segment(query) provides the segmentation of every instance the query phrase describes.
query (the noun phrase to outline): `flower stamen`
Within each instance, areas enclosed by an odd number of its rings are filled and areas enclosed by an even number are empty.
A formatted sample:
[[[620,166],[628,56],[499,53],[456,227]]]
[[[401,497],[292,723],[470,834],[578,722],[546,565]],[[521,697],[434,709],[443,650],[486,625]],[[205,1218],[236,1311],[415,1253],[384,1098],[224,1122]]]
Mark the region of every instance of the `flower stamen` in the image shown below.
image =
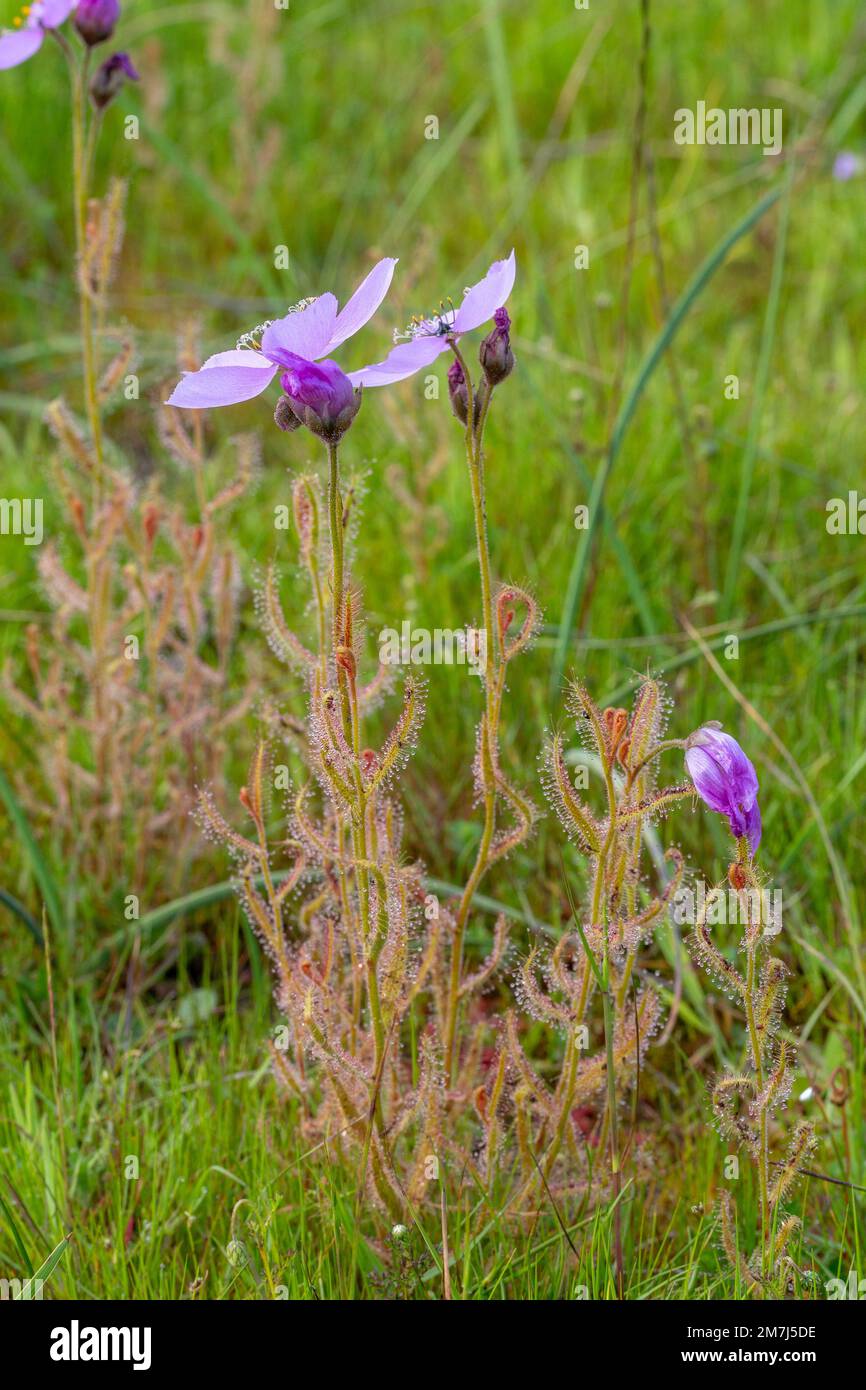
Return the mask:
[[[262,339],[265,332],[277,320],[267,320],[242,335],[237,341],[236,346],[237,350],[248,349],[260,352]],[[301,312],[316,302],[319,296],[313,296],[304,298],[286,310],[286,316]]]
[[[414,315],[404,331],[394,330],[393,341],[396,343],[407,340],[411,341],[419,337],[428,337],[447,336],[452,332],[456,312],[452,298],[440,300],[439,310],[431,317]]]

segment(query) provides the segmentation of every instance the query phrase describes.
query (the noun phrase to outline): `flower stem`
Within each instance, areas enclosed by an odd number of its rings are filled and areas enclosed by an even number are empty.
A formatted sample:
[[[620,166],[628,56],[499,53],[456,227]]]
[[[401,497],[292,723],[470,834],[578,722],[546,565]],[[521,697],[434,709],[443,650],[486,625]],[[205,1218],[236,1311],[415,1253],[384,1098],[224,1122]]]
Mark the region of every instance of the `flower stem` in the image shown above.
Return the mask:
[[[361,766],[361,731],[355,675],[346,671],[336,659],[337,649],[343,645],[344,597],[344,546],[342,501],[340,492],[338,447],[331,441],[327,446],[329,465],[328,504],[330,543],[332,562],[332,629],[336,675],[339,687],[344,730],[352,748],[355,801],[351,813],[353,849],[357,862],[356,875],[361,931],[361,947],[364,956],[368,1003],[374,1037],[374,1077],[380,1076],[385,1043],[385,1032],[382,1019],[376,968],[376,955],[372,949],[367,836],[367,798]],[[375,1096],[375,1120],[381,1133],[384,1126],[380,1089]]]
[[[757,1095],[762,1094],[764,1087],[764,1071],[763,1048],[755,1013],[755,1001],[757,977],[757,952],[759,936],[755,935],[750,921],[746,945],[747,963],[744,1000]],[[771,1230],[769,1188],[768,1123],[767,1107],[763,1106],[760,1113],[759,1129],[758,1177],[761,1214],[761,1270],[763,1278],[767,1278],[770,1272],[771,1252]],[[746,873],[752,878],[750,867],[746,861]],[[739,852],[743,854],[742,841]]]
[[[456,345],[451,344],[455,357],[462,367],[467,386],[468,402],[465,441],[475,528],[484,627],[487,641],[488,667],[484,672],[485,702],[479,753],[484,794],[484,823],[476,859],[459,904],[452,945],[445,1029],[445,1075],[450,1081],[453,1071],[464,940],[468,917],[474,895],[487,868],[496,826],[496,771],[498,764],[498,735],[501,683],[501,653],[493,619],[492,582],[487,528],[483,446],[483,434],[491,392],[483,387],[475,397],[468,371]]]
[[[101,499],[104,465],[102,425],[97,386],[97,353],[94,331],[92,300],[82,281],[87,232],[87,207],[89,192],[89,175],[98,127],[94,127],[88,140],[86,96],[89,61],[89,49],[78,62],[69,45],[62,39],[69,63],[72,88],[73,192],[78,274],[78,285],[85,405],[95,458],[93,489],[94,506],[98,506]]]
[[[606,1060],[607,1115],[611,1174],[614,1200],[614,1255],[618,1298],[622,1299],[624,1282],[620,1198],[621,1186],[621,1172],[619,1151],[614,1043],[614,1007],[610,963],[610,916],[606,894],[601,893],[606,881],[608,860],[616,835],[617,803],[612,771],[607,759],[603,758],[603,771],[608,799],[609,815],[608,829],[600,853],[596,873],[593,896],[591,924],[597,926],[602,909],[604,918],[602,972],[602,997]]]

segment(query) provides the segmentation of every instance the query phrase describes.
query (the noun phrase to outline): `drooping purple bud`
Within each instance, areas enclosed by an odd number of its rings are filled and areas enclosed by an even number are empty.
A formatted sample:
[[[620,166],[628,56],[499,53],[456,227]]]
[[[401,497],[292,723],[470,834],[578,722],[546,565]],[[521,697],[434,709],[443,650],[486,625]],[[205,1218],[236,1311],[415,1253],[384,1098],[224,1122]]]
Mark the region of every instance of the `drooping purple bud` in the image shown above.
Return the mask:
[[[734,838],[747,838],[750,855],[754,855],[760,842],[762,829],[760,812],[757,799],[759,786],[755,768],[737,741],[714,724],[708,724],[697,730],[687,741],[685,759],[688,772],[700,797],[713,810],[727,817]]]
[[[109,39],[112,35],[120,15],[120,7],[119,0],[79,0],[73,20],[75,26],[82,38],[88,46],[94,46]]]
[[[112,55],[102,63],[95,73],[90,86],[90,94],[93,105],[100,110],[108,106],[118,94],[127,80],[138,81],[140,76],[131,61],[128,54],[120,52]]]
[[[467,382],[461,363],[455,358],[450,367],[447,375],[449,395],[453,412],[457,419],[465,425],[468,419],[469,399]]]
[[[511,321],[506,309],[502,307],[494,312],[494,327],[480,345],[479,360],[490,386],[494,387],[507,378],[513,370],[515,361],[510,342],[510,333]]]
[[[336,443],[350,426],[361,405],[361,390],[353,388],[352,383],[335,361],[326,359],[317,363],[286,353],[283,360],[292,362],[281,376],[281,384],[286,398],[300,421],[321,438],[331,443]]]

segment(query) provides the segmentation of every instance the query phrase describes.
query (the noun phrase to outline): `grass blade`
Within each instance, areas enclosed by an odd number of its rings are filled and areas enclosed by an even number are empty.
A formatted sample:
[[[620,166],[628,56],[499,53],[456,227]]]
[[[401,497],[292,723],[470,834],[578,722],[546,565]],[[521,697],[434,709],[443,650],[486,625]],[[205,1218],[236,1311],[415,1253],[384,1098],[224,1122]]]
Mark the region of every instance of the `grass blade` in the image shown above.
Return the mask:
[[[26,816],[4,771],[0,767],[0,798],[4,803],[10,818],[32,867],[33,872],[53,927],[59,934],[63,931],[65,924],[59,891],[40,848],[34,836]]]
[[[604,496],[610,476],[638,404],[651,377],[693,305],[733,247],[760,219],[779,198],[782,190],[774,189],[767,193],[717,245],[699,268],[674,305],[665,323],[642,361],[615,423],[605,463],[596,474],[590,499],[588,527],[580,535],[567,588],[550,678],[551,693],[558,690],[562,679],[573,628],[583,599],[597,528],[602,515]]]
[[[63,1238],[29,1280],[24,1283],[19,1293],[15,1296],[16,1300],[26,1301],[36,1297],[36,1291],[33,1286],[45,1282],[56,1267],[63,1255],[71,1239],[71,1234]]]
[[[721,608],[722,614],[730,615],[741,560],[747,522],[752,481],[758,448],[763,410],[774,344],[785,258],[790,201],[794,165],[792,163],[787,175],[773,262],[771,280],[762,330],[752,409],[750,413],[747,439],[741,465],[740,484],[733,526]]]

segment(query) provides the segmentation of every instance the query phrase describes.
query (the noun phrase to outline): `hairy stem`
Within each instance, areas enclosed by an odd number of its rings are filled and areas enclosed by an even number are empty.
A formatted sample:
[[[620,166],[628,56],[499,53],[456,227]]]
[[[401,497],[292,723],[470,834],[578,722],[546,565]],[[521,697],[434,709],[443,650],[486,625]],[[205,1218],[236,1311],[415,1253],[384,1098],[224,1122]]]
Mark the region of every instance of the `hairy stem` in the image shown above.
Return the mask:
[[[375,1053],[374,1078],[380,1075],[385,1043],[376,971],[376,954],[372,951],[367,836],[367,799],[361,766],[361,731],[355,675],[344,668],[337,659],[337,649],[343,645],[343,616],[345,604],[343,512],[340,492],[338,450],[336,444],[330,442],[327,446],[329,465],[328,502],[330,543],[332,562],[332,629],[335,665],[339,688],[344,729],[352,749],[355,802],[352,808],[352,834],[354,857],[358,861],[355,869],[361,927],[361,947],[364,957],[368,1001],[374,1037]],[[380,1131],[384,1126],[380,1090],[376,1090],[375,1119]]]
[[[89,48],[80,61],[76,60],[68,44],[62,40],[69,61],[72,87],[73,192],[77,256],[79,271],[83,265],[86,248],[89,176],[98,125],[94,127],[89,140],[86,99],[89,64]],[[101,499],[104,466],[102,426],[97,387],[97,351],[95,342],[92,301],[80,280],[78,284],[85,406],[91,435],[96,466],[93,483],[93,506],[98,506]]]
[[[494,627],[491,572],[487,526],[483,447],[483,434],[491,393],[485,386],[474,396],[468,371],[455,344],[452,349],[463,370],[468,392],[468,410],[465,437],[480,578],[483,620],[487,644],[488,667],[485,671],[485,711],[482,724],[480,756],[484,796],[484,825],[476,859],[459,904],[452,944],[445,1031],[445,1076],[451,1080],[455,1061],[455,1045],[465,931],[474,895],[487,868],[496,828],[496,793],[495,772],[498,765],[498,732],[501,685],[501,653]]]

